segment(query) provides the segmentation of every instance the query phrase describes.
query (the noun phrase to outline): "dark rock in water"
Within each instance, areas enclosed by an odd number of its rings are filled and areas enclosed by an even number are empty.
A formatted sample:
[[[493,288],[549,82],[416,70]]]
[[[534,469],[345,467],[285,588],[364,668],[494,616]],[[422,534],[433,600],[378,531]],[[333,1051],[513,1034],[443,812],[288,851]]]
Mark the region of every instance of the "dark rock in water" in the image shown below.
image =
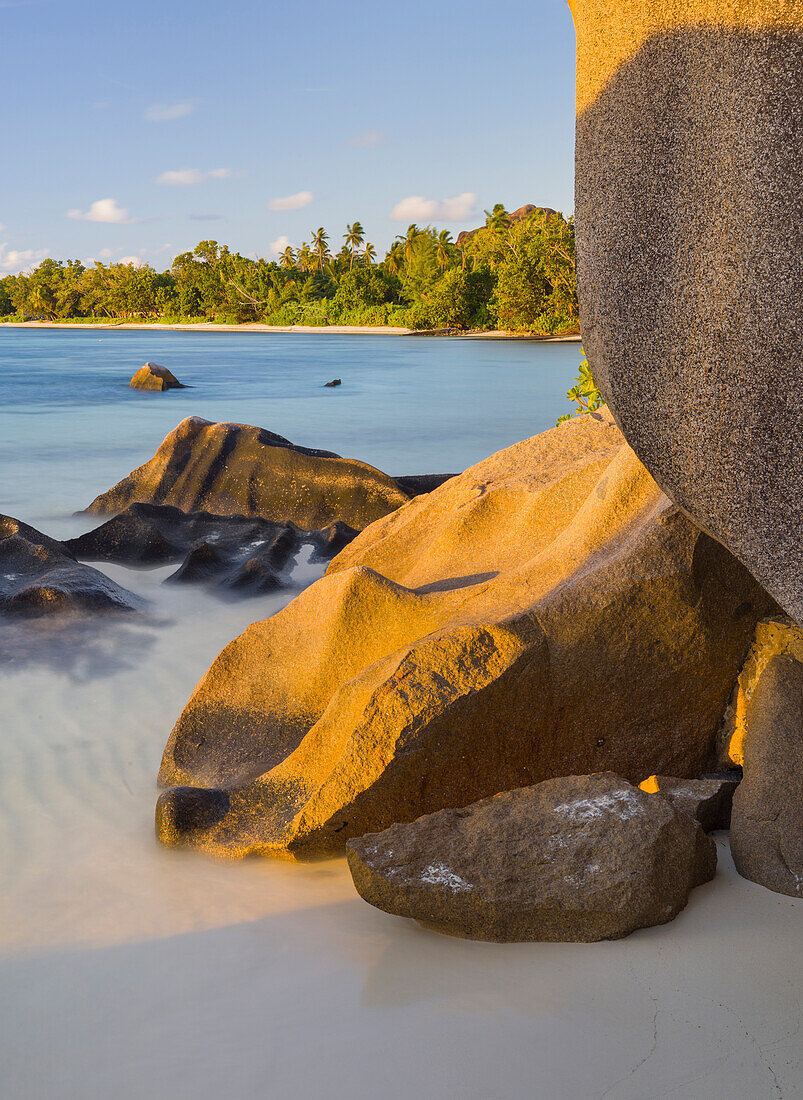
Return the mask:
[[[178,570],[165,580],[169,583],[184,582],[196,583],[206,582],[219,577],[222,571],[231,565],[226,558],[208,543],[202,542],[193,547],[188,553]]]
[[[735,865],[741,875],[772,890],[795,897],[803,897],[803,663],[787,652],[770,658],[747,702],[746,731],[744,746],[744,777],[734,797],[730,840]]]
[[[342,380],[340,378],[336,378],[325,384],[325,387],[328,388],[340,386],[342,384]]]
[[[701,527],[743,563],[792,618],[803,625],[803,362],[799,351],[803,319],[803,188],[799,185],[800,134],[803,129],[803,39],[799,5],[738,0],[709,6],[678,0],[639,4],[612,1],[576,4],[578,105],[576,155],[577,285],[584,345],[595,377],[630,445],[667,495]]]
[[[665,800],[645,793],[611,772],[560,778],[494,796],[460,809],[448,809],[348,841],[347,857],[356,888],[365,900],[388,913],[411,917],[440,932],[489,941],[559,941],[582,942],[621,938],[637,929],[669,922],[684,908],[692,888],[714,877],[717,850],[698,823]]]
[[[80,536],[65,541],[64,545],[79,559],[94,561],[107,561],[129,566],[134,565],[156,565],[178,560],[187,547],[182,540],[171,539],[172,530],[168,530],[168,537],[163,532],[163,527],[173,528],[173,520],[177,525],[185,514],[176,509],[155,505],[135,504],[100,526]]]
[[[658,793],[669,800],[677,809],[688,814],[697,820],[706,832],[730,827],[733,798],[740,780],[731,774],[697,779],[688,779],[658,775],[651,776],[640,784],[640,789],[648,793]]]
[[[142,605],[140,599],[116,584],[96,569],[79,563],[63,545],[10,517],[0,515],[0,612],[29,617],[72,611],[132,610]]]
[[[451,474],[424,474],[402,476],[395,478],[396,484],[411,497],[427,494],[457,475]]]
[[[84,560],[107,561],[128,565],[153,565],[181,562],[179,569],[167,579],[171,582],[211,583],[245,593],[256,594],[274,589],[287,583],[286,571],[304,544],[313,546],[312,561],[329,561],[357,535],[356,530],[339,521],[321,530],[306,531],[291,523],[281,523],[250,516],[217,516],[206,512],[186,513],[167,505],[135,504],[95,529],[64,544],[69,552]]]
[[[271,591],[283,586],[284,582],[278,570],[263,556],[256,556],[249,559],[227,576],[220,583],[225,588],[245,594],[260,594]]]
[[[136,372],[129,383],[130,388],[159,392],[171,389],[186,388],[167,368],[155,363],[148,362]]]
[[[327,527],[314,532],[314,544],[315,548],[311,560],[315,562],[330,561],[356,537],[360,532],[339,521]]]

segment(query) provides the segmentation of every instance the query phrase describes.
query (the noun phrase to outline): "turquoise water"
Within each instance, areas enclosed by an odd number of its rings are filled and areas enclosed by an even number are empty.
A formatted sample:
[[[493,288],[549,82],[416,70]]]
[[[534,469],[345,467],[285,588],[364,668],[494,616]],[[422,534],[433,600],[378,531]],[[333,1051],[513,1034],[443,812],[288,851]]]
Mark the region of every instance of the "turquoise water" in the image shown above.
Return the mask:
[[[366,335],[30,330],[4,329],[0,331],[0,511],[34,523],[70,515],[152,455],[165,435],[186,415],[257,424],[297,442],[364,460],[393,475],[432,472],[457,472],[505,446],[550,427],[568,406],[564,396],[580,358],[580,345]],[[161,394],[136,393],[127,386],[132,373],[148,359],[167,366],[190,388]],[[343,378],[341,387],[326,390],[323,384],[334,377]]]

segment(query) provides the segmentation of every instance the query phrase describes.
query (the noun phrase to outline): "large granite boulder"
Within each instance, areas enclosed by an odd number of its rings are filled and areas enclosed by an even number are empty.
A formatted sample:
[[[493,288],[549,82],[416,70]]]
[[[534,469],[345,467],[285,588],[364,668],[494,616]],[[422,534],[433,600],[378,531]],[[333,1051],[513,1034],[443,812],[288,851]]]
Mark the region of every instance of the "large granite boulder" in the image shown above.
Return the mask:
[[[389,913],[413,918],[438,931],[474,939],[497,941],[592,941],[621,938],[639,928],[667,923],[685,907],[692,888],[713,878],[716,867],[716,847],[693,818],[675,809],[668,801],[648,795],[611,772],[558,778],[483,800],[465,808],[444,810],[349,841],[347,848],[348,863],[358,892],[367,902]]]
[[[112,581],[98,570],[78,562],[62,544],[12,517],[0,515],[0,613],[30,617],[76,611],[129,611],[141,606],[140,599]]]
[[[577,90],[576,203],[578,288],[584,345],[595,377],[628,441],[663,490],[704,529],[742,561],[793,618],[803,623],[803,362],[800,337],[803,320],[803,214],[799,138],[803,125],[803,17],[791,0],[661,0],[570,0],[577,31]]]
[[[212,423],[197,417],[187,417],[166,437],[153,458],[94,500],[86,511],[97,514],[115,514],[138,502],[170,505],[186,512],[208,511],[218,515],[257,516],[279,522],[291,521],[308,530],[323,528],[339,521],[359,530],[406,503],[414,493],[404,490],[394,479],[363,462],[339,457],[332,452],[301,447],[260,427],[230,423]]]
[[[744,777],[734,797],[731,824],[731,848],[737,869],[743,876],[778,892],[803,898],[803,662],[788,651],[770,656],[751,692],[745,708],[745,731],[742,746]]]
[[[168,368],[148,361],[144,366],[137,370],[131,379],[129,385],[132,388],[149,391],[161,392],[172,389],[186,388],[172,373]]]
[[[578,418],[497,454],[364,530],[330,565],[328,573],[279,613],[253,625],[223,650],[194,692],[166,745],[160,775],[162,785],[225,789],[226,799],[212,792],[204,826],[182,831],[181,795],[171,791],[159,805],[158,827],[162,839],[228,855],[342,850],[347,838],[558,775],[611,769],[638,783],[647,773],[698,776],[710,766],[717,727],[756,624],[770,602],[748,572],[668,501],[606,416]]]
[[[258,517],[213,515],[206,512],[186,513],[170,506],[139,503],[130,506],[98,527],[64,543],[64,547],[78,559],[132,565],[153,565],[180,563],[178,570],[167,579],[174,582],[200,582],[255,595],[288,584],[291,567],[302,548],[311,546],[313,561],[328,561],[356,536],[357,531],[340,522],[315,531],[306,531],[291,523],[279,523]]]

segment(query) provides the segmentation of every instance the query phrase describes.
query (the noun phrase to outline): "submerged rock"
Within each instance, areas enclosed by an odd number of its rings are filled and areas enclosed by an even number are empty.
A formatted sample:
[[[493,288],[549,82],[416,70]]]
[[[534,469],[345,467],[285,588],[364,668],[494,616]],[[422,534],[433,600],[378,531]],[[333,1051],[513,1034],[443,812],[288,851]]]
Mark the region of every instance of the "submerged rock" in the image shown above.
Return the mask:
[[[744,777],[734,797],[730,840],[735,865],[741,875],[772,890],[795,897],[803,897],[803,662],[789,651],[770,656],[746,702],[745,733],[743,744]],[[803,632],[799,632],[799,646],[803,651]]]
[[[637,783],[648,773],[698,776],[710,766],[717,727],[757,620],[772,604],[747,571],[668,501],[607,418],[583,417],[500,452],[363,531],[332,563],[327,574],[276,615],[253,625],[223,650],[193,693],[166,745],[160,773],[161,784],[226,789],[230,801],[223,819],[185,840],[214,853],[342,851],[347,838],[552,777],[610,769]],[[170,843],[182,842],[179,828],[163,833]]]
[[[135,372],[129,384],[131,388],[152,391],[163,391],[171,389],[186,388],[167,368],[156,363],[148,362]]]
[[[140,599],[116,584],[99,571],[76,561],[65,546],[12,517],[0,516],[0,612],[29,617],[75,611],[131,610],[142,605]]]
[[[687,813],[698,821],[706,832],[730,827],[733,798],[740,779],[733,776],[727,776],[687,779],[658,775],[653,775],[639,784],[640,789],[648,793],[659,793],[668,800],[680,811]]]
[[[716,847],[695,821],[663,799],[652,797],[610,772],[583,776],[570,776],[503,793],[460,809],[448,809],[351,840],[347,846],[348,863],[358,892],[367,902],[389,913],[412,918],[440,932],[479,940],[588,942],[620,938],[637,929],[670,922],[685,906],[692,888],[712,879],[716,868]]]
[[[165,438],[154,457],[93,501],[87,511],[97,514],[117,513],[138,502],[167,504],[188,512],[207,511],[220,515],[256,516],[278,522],[293,522],[309,531],[340,522],[359,530],[409,501],[411,494],[401,489],[394,479],[363,462],[339,457],[332,452],[296,446],[280,436],[257,427],[230,423],[212,423],[197,417],[187,417]]]
[[[618,0],[580,0],[572,4],[577,32],[577,116],[576,167],[577,282],[584,344],[594,375],[630,445],[666,493],[703,528],[741,560],[787,612],[803,626],[803,363],[799,349],[803,318],[803,192],[799,180],[803,54],[799,4],[735,0],[708,5],[679,0],[635,4]]]
[[[321,530],[306,531],[291,523],[279,523],[257,517],[213,515],[207,512],[186,513],[167,505],[134,504],[100,526],[64,544],[71,553],[82,560],[105,561],[128,565],[153,565],[181,562],[179,569],[167,579],[172,582],[203,582],[254,594],[279,587],[287,582],[286,571],[304,545],[311,545],[315,562],[327,561],[344,547],[358,532],[339,522]]]

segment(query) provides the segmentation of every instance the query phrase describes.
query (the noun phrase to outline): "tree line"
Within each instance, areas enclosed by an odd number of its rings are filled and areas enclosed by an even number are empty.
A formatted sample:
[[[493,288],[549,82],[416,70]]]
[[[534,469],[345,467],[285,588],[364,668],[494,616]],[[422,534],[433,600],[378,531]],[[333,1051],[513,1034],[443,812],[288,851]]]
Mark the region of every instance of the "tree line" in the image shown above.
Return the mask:
[[[413,224],[395,239],[381,261],[359,221],[348,225],[337,248],[323,226],[297,249],[288,246],[275,261],[248,258],[215,241],[201,241],[193,250],[176,256],[169,270],[159,272],[149,265],[45,260],[30,272],[0,278],[0,318],[52,320],[86,319],[236,323],[259,322],[276,325],[395,325],[417,329],[455,328],[552,334],[576,329],[578,318],[574,264],[574,223],[557,212],[527,206],[511,214],[498,203],[478,230],[461,233],[455,241],[449,231]]]

